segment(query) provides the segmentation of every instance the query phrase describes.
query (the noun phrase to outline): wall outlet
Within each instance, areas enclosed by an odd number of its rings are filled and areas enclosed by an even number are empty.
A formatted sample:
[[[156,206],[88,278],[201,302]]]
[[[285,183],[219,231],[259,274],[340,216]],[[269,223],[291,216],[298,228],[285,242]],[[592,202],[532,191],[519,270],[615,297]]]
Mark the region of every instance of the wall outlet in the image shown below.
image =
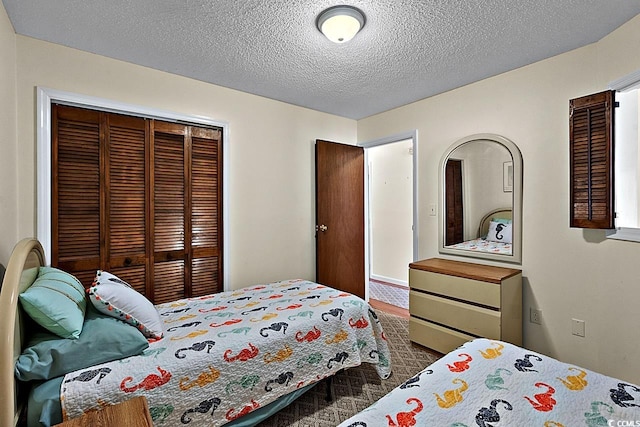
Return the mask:
[[[531,323],[540,324],[542,323],[542,311],[538,309],[531,307],[530,310],[530,321]]]
[[[573,318],[571,321],[572,323],[572,335],[578,336],[581,337],[585,337],[585,322],[586,321]]]

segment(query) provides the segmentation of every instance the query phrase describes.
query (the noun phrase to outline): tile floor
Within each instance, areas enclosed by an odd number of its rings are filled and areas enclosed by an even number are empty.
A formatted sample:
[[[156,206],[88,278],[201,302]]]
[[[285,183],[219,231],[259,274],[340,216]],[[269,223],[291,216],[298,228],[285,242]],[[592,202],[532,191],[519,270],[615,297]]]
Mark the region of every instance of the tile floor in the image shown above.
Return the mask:
[[[370,279],[369,290],[369,294],[370,298],[396,306],[401,307],[405,309],[409,309],[409,292],[408,288],[401,288],[396,285],[390,285],[383,282],[377,281]]]

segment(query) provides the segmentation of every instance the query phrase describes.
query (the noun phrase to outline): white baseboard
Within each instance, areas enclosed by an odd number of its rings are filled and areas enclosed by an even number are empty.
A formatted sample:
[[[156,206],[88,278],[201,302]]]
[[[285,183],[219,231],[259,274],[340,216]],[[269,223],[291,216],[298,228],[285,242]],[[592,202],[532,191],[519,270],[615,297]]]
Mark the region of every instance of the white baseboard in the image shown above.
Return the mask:
[[[408,282],[397,279],[392,278],[378,275],[374,274],[370,274],[370,279],[371,279],[388,283],[405,287],[409,288],[408,283]]]

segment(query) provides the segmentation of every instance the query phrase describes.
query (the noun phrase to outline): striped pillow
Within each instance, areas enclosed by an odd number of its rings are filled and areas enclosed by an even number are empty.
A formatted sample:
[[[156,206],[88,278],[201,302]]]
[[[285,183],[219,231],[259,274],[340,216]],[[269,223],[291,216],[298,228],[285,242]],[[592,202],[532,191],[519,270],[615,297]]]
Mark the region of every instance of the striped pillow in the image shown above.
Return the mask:
[[[19,299],[24,311],[37,323],[51,332],[63,338],[78,338],[82,330],[86,307],[86,301],[84,287],[76,277],[61,270],[51,267],[39,267],[38,276],[30,288],[20,294]]]

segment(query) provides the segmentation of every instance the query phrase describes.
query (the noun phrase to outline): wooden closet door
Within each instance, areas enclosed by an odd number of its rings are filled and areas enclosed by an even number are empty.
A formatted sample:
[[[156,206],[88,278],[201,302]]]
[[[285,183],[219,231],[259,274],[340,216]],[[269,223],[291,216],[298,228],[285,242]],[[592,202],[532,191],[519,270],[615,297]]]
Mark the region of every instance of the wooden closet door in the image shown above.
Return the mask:
[[[172,123],[153,122],[153,167],[152,174],[153,244],[152,259],[154,283],[154,302],[160,303],[190,296],[190,267],[186,242],[190,242],[190,214],[187,197],[189,173],[188,168],[189,158],[186,126]]]
[[[90,286],[98,269],[107,270],[126,281],[156,304],[183,298],[222,291],[222,191],[221,130],[187,125],[65,106],[54,105],[52,109],[53,122],[52,135],[52,213],[53,245],[52,264],[77,276],[86,287]]]
[[[191,230],[192,261],[191,266],[192,272],[191,283],[193,295],[203,295],[222,291],[222,268],[221,264],[222,224],[222,186],[221,177],[222,165],[221,154],[222,134],[219,129],[207,129],[191,127]]]
[[[102,224],[102,233],[104,236],[103,259],[102,266],[130,284],[141,293],[151,297],[152,291],[147,287],[149,267],[147,261],[148,244],[146,238],[150,225],[147,220],[147,168],[146,155],[148,144],[146,133],[147,119],[113,114],[106,114],[105,138],[108,142],[104,148],[106,164],[104,178],[104,209]]]
[[[221,132],[217,129],[209,129],[155,121],[153,127],[153,227],[153,240],[154,302],[159,303],[173,300],[186,296],[197,296],[221,291],[221,253],[220,249],[222,220],[221,197],[221,157]]]
[[[101,264],[101,175],[101,115],[97,111],[54,105],[52,109],[52,237],[52,265],[75,274],[85,287],[90,285]]]
[[[53,243],[52,264],[77,276],[86,288],[91,284],[98,269],[108,270],[130,283],[139,292],[146,294],[147,271],[146,240],[147,229],[146,216],[146,158],[145,119],[66,106],[55,105],[52,109],[53,122],[52,141],[52,179],[52,215]]]

